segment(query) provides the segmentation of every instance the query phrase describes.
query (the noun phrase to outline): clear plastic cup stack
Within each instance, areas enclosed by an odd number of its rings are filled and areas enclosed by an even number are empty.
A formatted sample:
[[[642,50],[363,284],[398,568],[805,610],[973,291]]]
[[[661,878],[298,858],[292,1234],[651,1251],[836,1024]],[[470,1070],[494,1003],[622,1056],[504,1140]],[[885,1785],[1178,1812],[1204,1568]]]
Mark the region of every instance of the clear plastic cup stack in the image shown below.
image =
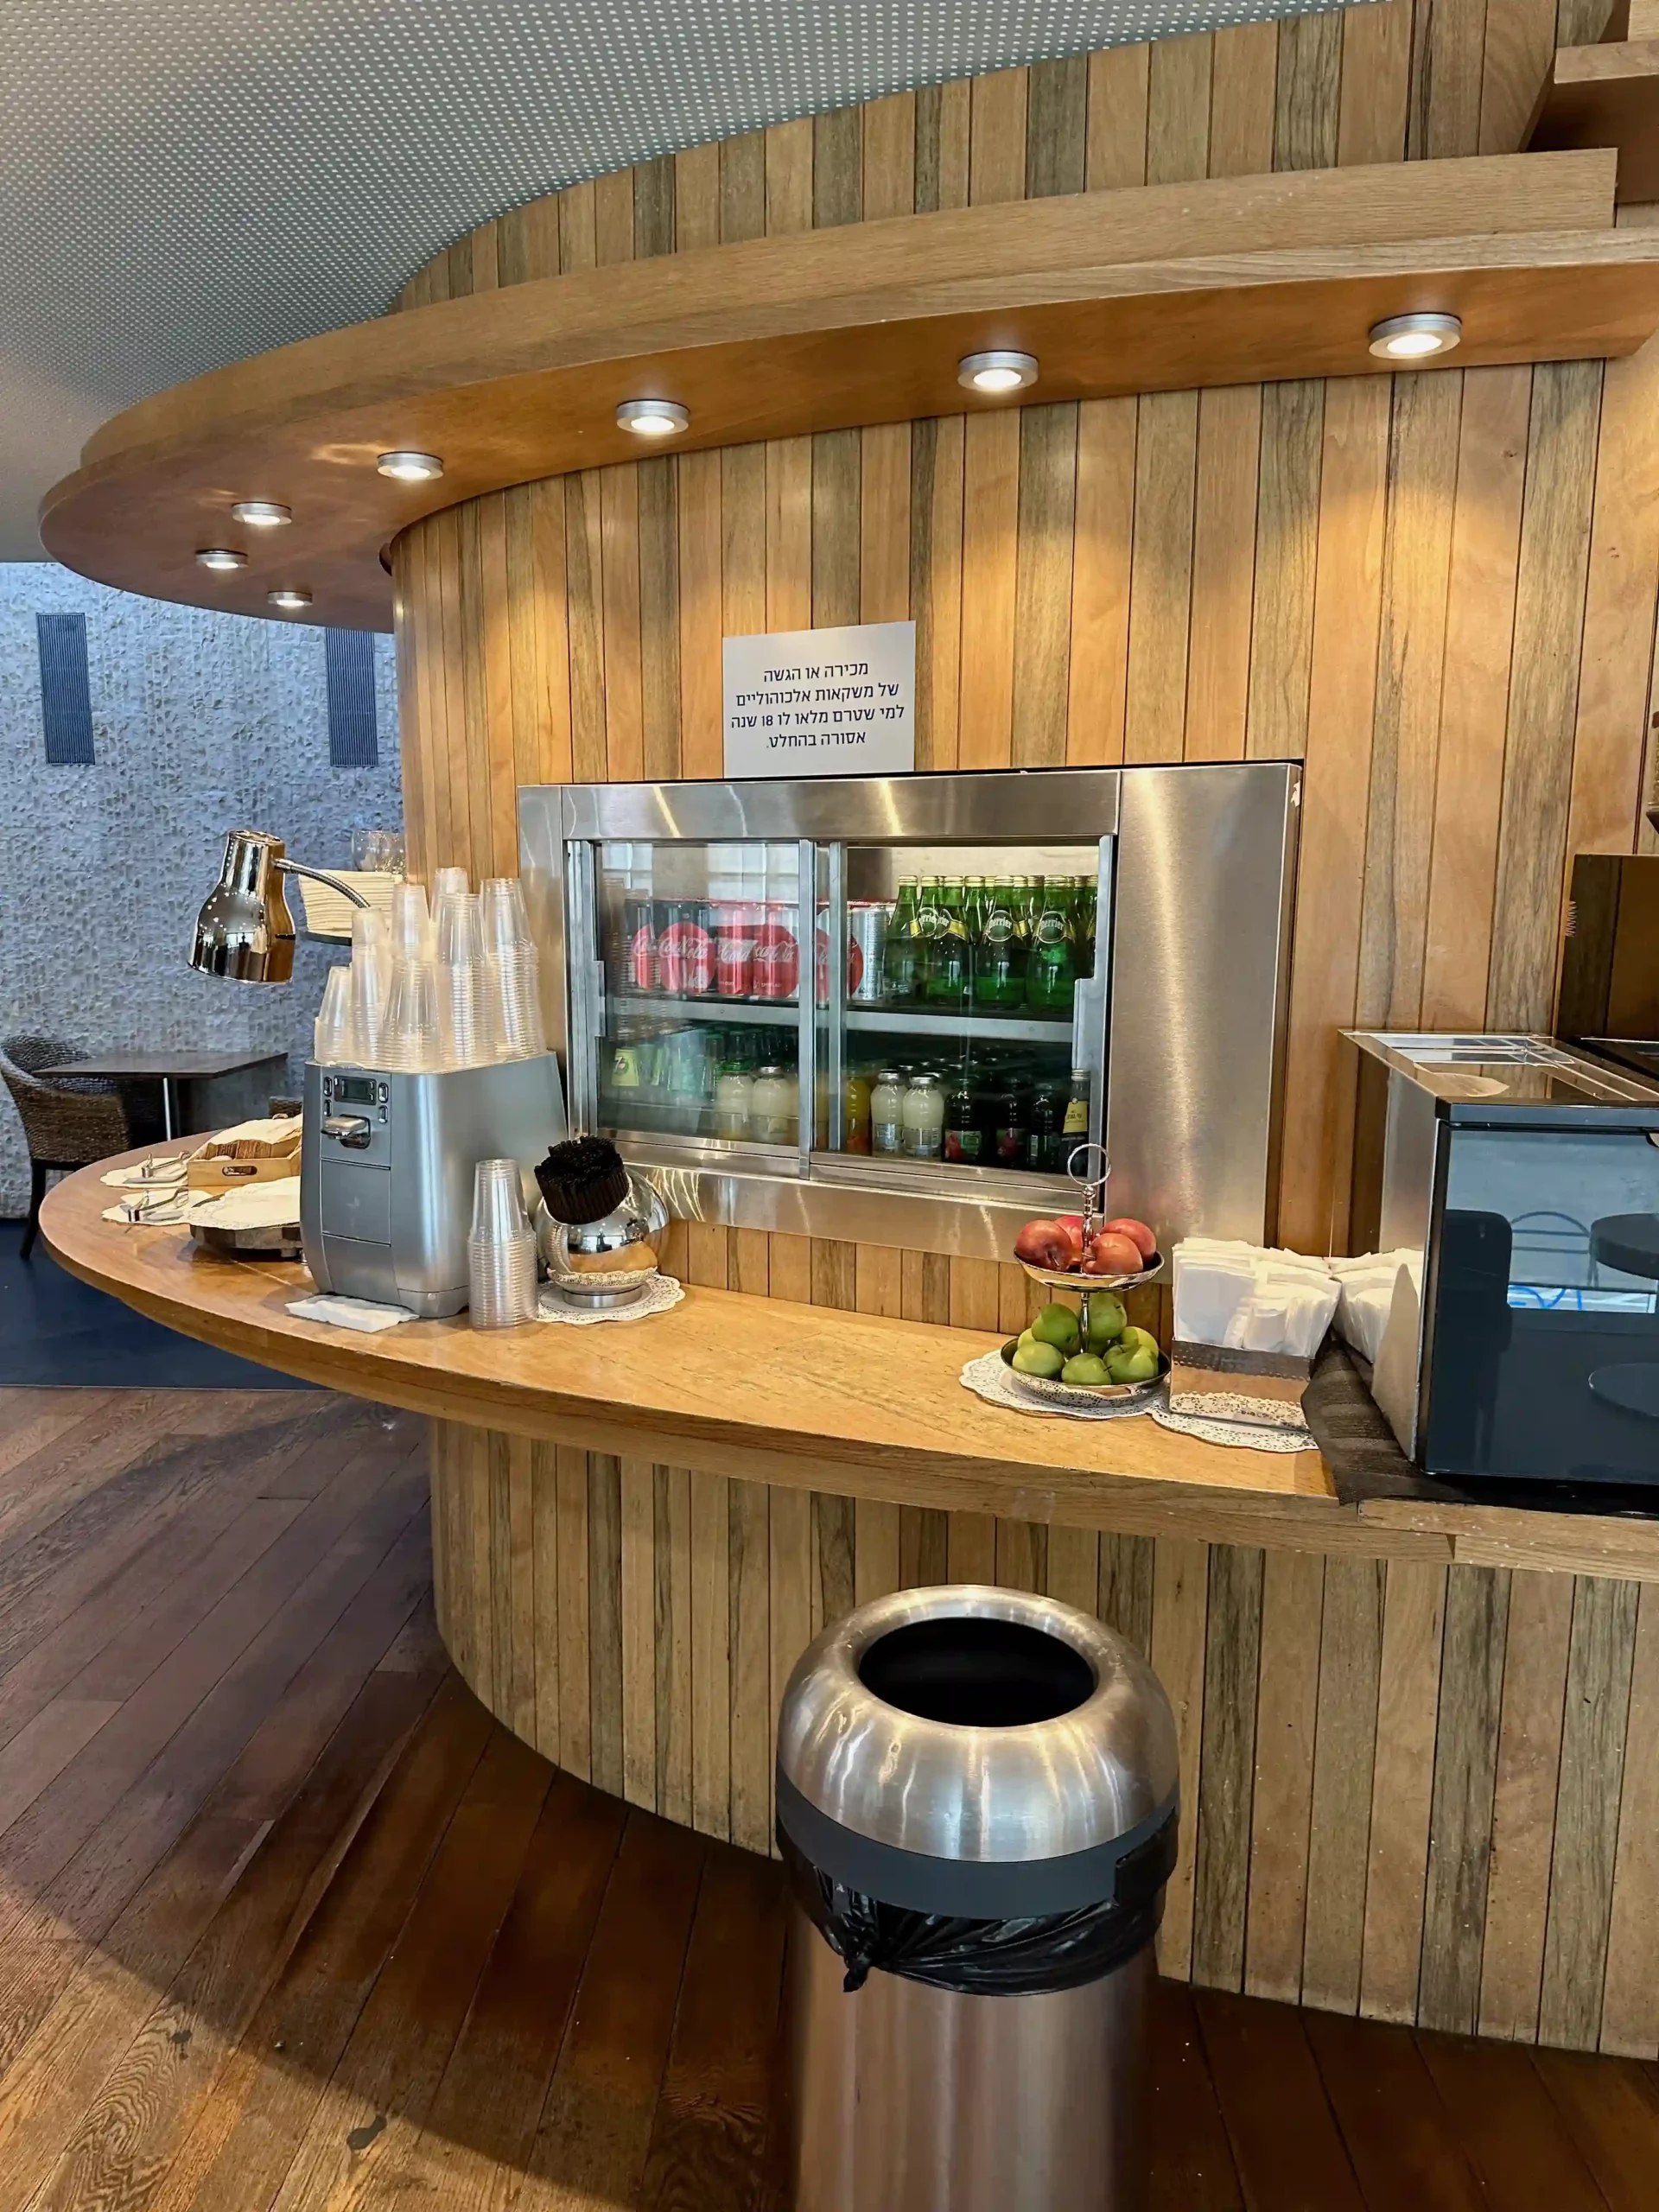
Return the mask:
[[[500,1058],[524,1058],[546,1051],[540,995],[538,953],[531,935],[521,885],[516,877],[486,880],[480,894],[487,994]]]
[[[468,1242],[469,1309],[472,1326],[481,1329],[512,1327],[537,1318],[537,1240],[525,1211],[520,1168],[515,1159],[492,1159],[480,1161],[475,1167],[474,1215]]]
[[[394,963],[383,1042],[383,1062],[390,1071],[408,1073],[432,1072],[444,1065],[435,962],[404,959]]]
[[[354,1046],[350,989],[351,970],[345,965],[334,965],[327,972],[322,1001],[314,1026],[314,1058],[321,1065],[340,1065],[353,1062],[357,1057]]]
[[[382,1064],[393,963],[390,949],[388,926],[383,917],[370,910],[359,910],[353,917],[353,950],[349,973],[353,1050],[358,1065],[375,1068]]]

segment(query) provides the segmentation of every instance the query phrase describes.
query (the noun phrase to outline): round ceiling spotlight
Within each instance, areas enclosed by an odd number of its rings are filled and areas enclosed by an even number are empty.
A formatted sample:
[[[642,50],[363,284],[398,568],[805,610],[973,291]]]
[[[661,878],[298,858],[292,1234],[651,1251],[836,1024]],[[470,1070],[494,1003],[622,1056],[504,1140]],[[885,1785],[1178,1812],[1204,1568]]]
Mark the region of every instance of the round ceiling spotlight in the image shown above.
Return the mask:
[[[283,611],[298,612],[308,607],[313,604],[313,596],[309,590],[296,588],[284,588],[270,592],[267,596],[269,604]]]
[[[232,516],[243,524],[261,529],[271,529],[289,524],[292,521],[291,509],[285,505],[272,501],[254,499],[235,502],[231,508]]]
[[[1000,349],[971,353],[959,359],[957,372],[960,385],[989,397],[1003,396],[1028,387],[1037,380],[1040,366],[1036,358],[1022,352]]]
[[[238,570],[246,566],[248,556],[245,552],[226,548],[210,548],[199,550],[195,556],[197,564],[208,570],[217,572],[229,572]]]
[[[679,403],[659,399],[638,399],[624,402],[617,407],[615,418],[619,427],[643,437],[664,437],[682,433],[690,428],[690,411]]]
[[[441,458],[431,454],[411,450],[395,450],[378,454],[376,467],[382,475],[401,481],[417,482],[429,481],[442,477],[445,465]]]
[[[1463,330],[1459,316],[1446,313],[1418,311],[1387,318],[1372,326],[1368,334],[1369,350],[1373,356],[1385,359],[1410,362],[1427,359],[1451,352],[1459,342]]]

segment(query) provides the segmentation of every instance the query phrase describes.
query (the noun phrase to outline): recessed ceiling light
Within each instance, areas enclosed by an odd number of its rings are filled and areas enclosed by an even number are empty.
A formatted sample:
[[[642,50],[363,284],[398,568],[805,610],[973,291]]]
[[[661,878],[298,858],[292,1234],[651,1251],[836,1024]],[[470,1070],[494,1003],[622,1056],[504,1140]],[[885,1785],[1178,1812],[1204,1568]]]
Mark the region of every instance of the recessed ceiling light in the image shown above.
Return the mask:
[[[1426,311],[1410,313],[1385,319],[1372,326],[1367,336],[1370,354],[1382,359],[1408,361],[1425,359],[1450,352],[1459,343],[1462,326],[1455,315]]]
[[[254,499],[234,502],[231,510],[233,518],[245,524],[261,529],[275,528],[290,523],[292,519],[291,510],[286,505],[276,502]]]
[[[1031,386],[1038,378],[1039,365],[1036,358],[1022,352],[999,349],[971,353],[958,362],[958,380],[963,386],[988,396],[1001,396]]]
[[[619,426],[634,434],[647,437],[663,437],[682,433],[689,428],[690,419],[688,409],[675,402],[658,399],[639,399],[624,402],[617,407],[615,418]]]
[[[199,566],[213,571],[232,571],[240,569],[246,565],[247,556],[245,552],[226,548],[210,548],[199,550],[194,556]]]
[[[398,480],[416,482],[437,480],[444,474],[443,460],[435,454],[412,450],[395,450],[381,454],[378,458],[377,467],[381,474]]]
[[[313,603],[312,594],[304,588],[288,588],[271,591],[268,594],[268,603],[283,611],[300,611],[310,607]]]

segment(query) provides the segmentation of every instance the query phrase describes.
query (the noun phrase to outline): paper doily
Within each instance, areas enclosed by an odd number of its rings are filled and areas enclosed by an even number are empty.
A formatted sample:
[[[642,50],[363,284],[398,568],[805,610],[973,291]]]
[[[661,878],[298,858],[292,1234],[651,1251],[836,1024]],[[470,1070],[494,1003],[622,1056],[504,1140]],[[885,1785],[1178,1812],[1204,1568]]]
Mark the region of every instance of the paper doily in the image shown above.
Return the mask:
[[[1271,1453],[1284,1453],[1316,1448],[1314,1438],[1306,1427],[1290,1428],[1174,1413],[1165,1404],[1154,1408],[1154,1418],[1160,1427],[1214,1444]]]
[[[543,1321],[575,1325],[637,1321],[669,1310],[683,1300],[684,1289],[677,1278],[659,1274],[652,1278],[637,1299],[615,1308],[576,1307],[567,1304],[556,1285],[543,1283],[538,1294],[537,1318]]]
[[[1161,1393],[1139,1401],[1116,1402],[1104,1400],[1067,1405],[1041,1402],[1021,1392],[999,1351],[989,1352],[965,1364],[959,1377],[963,1385],[986,1402],[1021,1414],[1094,1421],[1126,1419],[1156,1411],[1161,1403]]]

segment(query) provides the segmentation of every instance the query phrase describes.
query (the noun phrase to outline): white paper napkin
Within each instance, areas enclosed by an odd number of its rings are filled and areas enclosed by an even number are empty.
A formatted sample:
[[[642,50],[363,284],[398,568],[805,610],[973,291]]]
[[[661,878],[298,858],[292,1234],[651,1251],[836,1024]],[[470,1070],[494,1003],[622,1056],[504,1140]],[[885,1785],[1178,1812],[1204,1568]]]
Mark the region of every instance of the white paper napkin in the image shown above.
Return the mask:
[[[294,1316],[363,1332],[377,1332],[419,1317],[399,1306],[337,1295],[320,1294],[288,1303],[286,1310]]]

